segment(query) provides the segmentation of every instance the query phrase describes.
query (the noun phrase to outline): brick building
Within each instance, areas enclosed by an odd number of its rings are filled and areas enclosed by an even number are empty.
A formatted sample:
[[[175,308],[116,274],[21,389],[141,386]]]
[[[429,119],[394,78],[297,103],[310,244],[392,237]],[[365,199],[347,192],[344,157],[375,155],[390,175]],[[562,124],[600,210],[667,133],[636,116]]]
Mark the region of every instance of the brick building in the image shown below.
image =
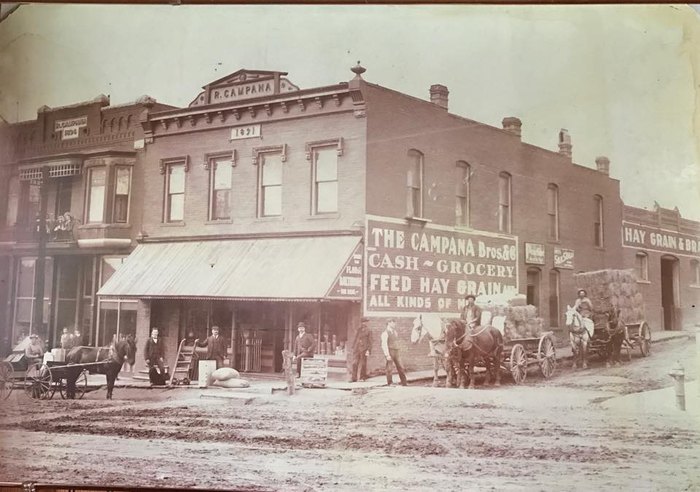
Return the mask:
[[[682,218],[678,209],[665,209],[657,205],[652,211],[626,206],[624,210],[622,229],[625,268],[634,268],[638,279],[638,283],[645,300],[646,308],[645,317],[653,329],[676,330],[696,324],[700,321],[698,310],[700,303],[700,223]]]
[[[0,212],[0,322],[3,327],[1,350],[5,351],[31,332],[39,334],[50,346],[57,346],[62,328],[79,329],[84,344],[108,344],[117,333],[120,322],[124,331],[135,331],[135,316],[124,306],[98,302],[96,292],[131,251],[140,227],[141,200],[143,196],[140,157],[143,153],[143,131],[139,122],[149,111],[167,108],[147,96],[132,104],[111,107],[105,95],[93,100],[59,108],[41,107],[35,120],[1,125],[0,178]]]
[[[622,264],[620,228],[622,212],[618,181],[608,176],[609,161],[599,157],[595,170],[571,162],[571,139],[565,130],[554,136],[558,153],[521,142],[521,121],[510,116],[499,129],[449,113],[447,87],[432,85],[428,102],[364,81],[359,65],[352,80],[327,87],[300,90],[281,72],[242,70],[206,85],[187,108],[150,113],[143,123],[145,146],[143,177],[146,189],[139,246],[125,266],[98,292],[103,300],[137,301],[137,335],[142,339],[152,325],[161,328],[171,364],[179,341],[190,331],[200,338],[216,323],[231,340],[232,364],[241,369],[276,371],[281,368],[280,350],[293,344],[297,322],[304,321],[318,340],[318,351],[343,367],[351,351],[347,346],[362,313],[370,317],[375,347],[369,363],[376,369],[383,364],[378,337],[388,317],[397,317],[409,368],[427,365],[427,345],[411,346],[407,338],[414,316],[424,311],[456,316],[465,294],[525,293],[550,325],[558,328],[563,304],[574,297],[573,272]],[[259,358],[250,356],[260,346]]]
[[[429,366],[427,342],[411,346],[408,336],[415,316],[435,311],[445,317],[458,316],[465,294],[523,293],[552,329],[560,329],[562,308],[575,297],[574,272],[634,265],[635,257],[623,236],[628,223],[653,226],[621,203],[618,181],[609,177],[609,159],[599,156],[593,169],[571,162],[572,143],[566,129],[553,136],[556,152],[522,142],[520,119],[506,116],[500,129],[449,113],[449,90],[440,84],[429,87],[429,100],[422,100],[364,81],[359,64],[351,81],[301,90],[280,71],[241,70],[206,85],[187,108],[165,107],[147,99],[128,106],[110,107],[103,99],[65,108],[40,110],[37,120],[4,127],[4,136],[17,145],[2,161],[8,193],[0,237],[4,318],[15,336],[29,326],[23,303],[34,301],[23,279],[32,279],[33,260],[38,253],[35,222],[37,169],[60,174],[46,187],[50,212],[68,211],[81,220],[70,237],[47,242],[47,285],[52,285],[42,328],[55,344],[57,329],[72,320],[85,331],[87,344],[104,344],[111,337],[135,331],[140,341],[157,325],[165,342],[167,361],[173,366],[179,341],[190,333],[201,339],[217,324],[229,342],[229,363],[242,370],[272,372],[281,370],[281,351],[292,346],[299,321],[317,338],[317,351],[342,373],[352,357],[351,343],[361,315],[369,316],[373,342],[370,366],[377,371],[384,365],[378,338],[388,318],[395,316],[408,368]],[[679,232],[689,234],[690,223],[679,218]],[[123,206],[123,189],[128,189],[126,213]]]

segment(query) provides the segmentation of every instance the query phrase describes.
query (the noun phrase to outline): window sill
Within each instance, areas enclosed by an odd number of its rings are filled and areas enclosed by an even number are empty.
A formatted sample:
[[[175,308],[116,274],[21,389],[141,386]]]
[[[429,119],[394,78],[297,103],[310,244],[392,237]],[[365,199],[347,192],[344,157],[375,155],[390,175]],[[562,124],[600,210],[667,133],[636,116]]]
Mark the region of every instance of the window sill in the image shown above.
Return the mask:
[[[341,217],[340,213],[334,212],[336,213],[327,213],[317,214],[311,215],[307,217],[307,220],[313,220],[334,219],[338,219]]]
[[[221,219],[217,220],[213,220],[205,221],[204,225],[218,225],[233,224],[233,223],[232,219]]]
[[[160,226],[163,227],[183,227],[187,224],[183,221],[181,222],[169,222],[161,223]]]
[[[432,220],[426,218],[420,217],[410,216],[406,216],[405,219],[409,222],[415,222],[425,224],[432,223]]]
[[[102,229],[112,228],[113,229],[127,229],[131,227],[131,225],[127,223],[90,223],[88,224],[79,225],[78,228],[79,230]]]
[[[636,282],[639,284],[646,284],[651,285],[651,281],[647,280],[637,280]]]

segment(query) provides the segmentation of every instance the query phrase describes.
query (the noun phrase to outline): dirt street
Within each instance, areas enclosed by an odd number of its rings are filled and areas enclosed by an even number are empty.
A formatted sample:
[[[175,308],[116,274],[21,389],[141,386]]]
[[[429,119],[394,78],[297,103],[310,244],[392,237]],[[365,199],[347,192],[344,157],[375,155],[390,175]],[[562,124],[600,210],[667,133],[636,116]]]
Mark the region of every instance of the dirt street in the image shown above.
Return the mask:
[[[553,379],[545,382],[534,370],[523,386],[514,386],[508,378],[502,388],[479,388],[473,391],[414,385],[357,391],[305,389],[293,397],[250,393],[257,397],[247,404],[242,400],[200,398],[206,390],[157,390],[115,389],[115,401],[104,401],[104,389],[88,394],[83,401],[32,401],[18,390],[3,404],[0,425],[0,476],[5,480],[92,484],[178,486],[257,490],[700,490],[700,421],[690,413],[655,411],[653,406],[625,413],[607,409],[606,404],[625,394],[671,386],[668,371],[678,359],[685,365],[689,379],[697,376],[694,341],[683,339],[654,344],[652,356],[643,360],[638,353],[624,367],[607,369],[597,360],[589,370],[576,372],[560,368]]]

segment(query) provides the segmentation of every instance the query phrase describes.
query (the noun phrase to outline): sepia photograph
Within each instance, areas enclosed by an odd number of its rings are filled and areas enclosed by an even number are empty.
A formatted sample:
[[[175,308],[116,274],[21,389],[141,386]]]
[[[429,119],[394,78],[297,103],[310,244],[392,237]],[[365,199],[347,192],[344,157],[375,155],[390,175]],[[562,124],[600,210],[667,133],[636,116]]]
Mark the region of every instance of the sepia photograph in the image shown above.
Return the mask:
[[[187,5],[177,1],[167,5],[0,3],[0,492],[217,491],[700,491],[700,4],[644,5]]]

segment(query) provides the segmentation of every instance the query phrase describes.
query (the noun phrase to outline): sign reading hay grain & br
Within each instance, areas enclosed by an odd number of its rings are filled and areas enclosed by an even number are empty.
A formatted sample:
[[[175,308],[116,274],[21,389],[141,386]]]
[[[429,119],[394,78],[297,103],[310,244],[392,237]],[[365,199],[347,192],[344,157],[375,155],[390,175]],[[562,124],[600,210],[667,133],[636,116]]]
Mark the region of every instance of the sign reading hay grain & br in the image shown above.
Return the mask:
[[[300,381],[303,387],[325,387],[326,385],[328,370],[328,361],[324,358],[303,358],[301,365],[301,374]]]
[[[518,284],[518,245],[516,237],[477,231],[463,231],[444,226],[438,226],[380,217],[368,218],[365,247],[366,289],[364,312],[368,314],[400,316],[405,313],[428,312],[438,312],[447,315],[458,315],[464,304],[464,298],[468,293],[477,296],[516,293]]]

